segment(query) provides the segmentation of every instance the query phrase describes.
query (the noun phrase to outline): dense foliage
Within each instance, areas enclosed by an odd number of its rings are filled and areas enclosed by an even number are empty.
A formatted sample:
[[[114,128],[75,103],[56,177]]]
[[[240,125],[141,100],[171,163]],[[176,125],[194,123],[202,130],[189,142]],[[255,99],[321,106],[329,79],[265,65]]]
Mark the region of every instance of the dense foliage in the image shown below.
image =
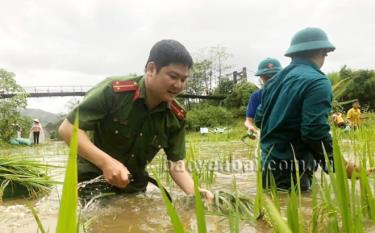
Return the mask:
[[[348,68],[345,66],[338,72],[328,74],[333,85],[343,80],[347,80],[343,85],[343,89],[339,96],[337,96],[337,101],[349,101],[354,99],[358,99],[363,107],[367,110],[374,111],[375,109],[375,70],[353,70]],[[345,111],[346,110],[351,107],[350,103],[343,106]]]
[[[235,84],[232,91],[227,93],[226,98],[224,101],[224,107],[231,111],[234,115],[236,117],[245,117],[246,108],[251,94],[252,93],[258,89],[255,85],[246,81],[244,81],[239,83]]]
[[[194,130],[198,129],[201,127],[213,127],[224,126],[228,125],[232,122],[233,118],[233,114],[224,108],[219,106],[213,106],[206,103],[198,105],[188,112],[186,124],[187,128]]]
[[[27,99],[27,95],[24,90],[21,86],[17,84],[14,78],[15,74],[7,71],[3,69],[0,69],[0,93],[6,94],[7,93],[14,93],[15,95],[10,98],[0,98],[0,139],[4,141],[8,141],[11,137],[15,136],[17,128],[20,127],[23,131],[25,137],[25,128],[28,131],[31,121],[20,116],[20,109],[25,108],[27,104],[26,97]]]

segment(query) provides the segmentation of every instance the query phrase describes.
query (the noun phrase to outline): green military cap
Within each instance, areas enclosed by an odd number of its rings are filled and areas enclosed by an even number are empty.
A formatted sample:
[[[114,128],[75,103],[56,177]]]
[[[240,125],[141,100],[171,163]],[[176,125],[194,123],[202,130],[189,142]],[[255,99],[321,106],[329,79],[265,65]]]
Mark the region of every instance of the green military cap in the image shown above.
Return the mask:
[[[266,58],[259,63],[257,72],[256,72],[255,76],[272,76],[282,69],[280,62],[277,59],[273,58]]]
[[[291,57],[294,54],[307,51],[322,49],[328,49],[326,50],[331,51],[335,50],[335,48],[333,44],[329,41],[327,36],[326,34],[322,29],[318,28],[313,28],[309,27],[304,29],[297,32],[293,37],[290,46],[285,54],[285,56]]]

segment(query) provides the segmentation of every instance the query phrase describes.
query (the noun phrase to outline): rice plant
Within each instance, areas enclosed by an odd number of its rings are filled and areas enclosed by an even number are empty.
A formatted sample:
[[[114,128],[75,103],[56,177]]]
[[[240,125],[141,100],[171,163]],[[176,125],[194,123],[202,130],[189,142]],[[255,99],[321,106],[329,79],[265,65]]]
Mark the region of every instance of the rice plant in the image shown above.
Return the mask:
[[[49,193],[51,189],[53,184],[57,184],[60,182],[53,181],[49,175],[48,177],[48,169],[55,167],[55,166],[45,164],[38,161],[34,158],[30,156],[22,155],[13,155],[11,156],[0,156],[0,200],[3,199],[19,197],[26,197],[35,198]]]
[[[168,198],[163,188],[161,188],[162,186],[159,179],[157,177],[156,179],[158,183],[158,186],[160,190],[162,197],[164,203],[167,209],[167,212],[170,217],[173,227],[176,233],[184,233],[185,231],[183,225],[179,216],[177,212],[171,202]]]
[[[298,189],[292,188],[288,198],[285,204],[284,197],[277,191],[275,182],[271,177],[268,191],[262,188],[262,169],[258,150],[257,165],[255,196],[241,194],[237,187],[241,187],[236,180],[231,181],[233,188],[225,187],[220,191],[215,191],[215,200],[210,212],[205,209],[198,193],[198,184],[208,186],[212,185],[217,190],[216,184],[220,182],[220,176],[216,177],[215,170],[208,170],[211,159],[203,159],[198,148],[199,144],[203,139],[208,142],[215,142],[231,139],[231,133],[225,135],[215,135],[211,138],[194,135],[194,140],[189,140],[187,155],[187,160],[198,165],[193,168],[193,176],[195,183],[195,194],[197,228],[199,232],[207,232],[207,224],[205,220],[205,214],[218,215],[228,220],[228,232],[241,232],[240,224],[255,225],[257,220],[270,225],[275,232],[355,232],[359,233],[366,232],[375,225],[375,199],[374,190],[375,180],[373,176],[366,173],[367,170],[375,165],[374,154],[374,140],[375,136],[374,127],[370,127],[347,133],[334,130],[335,173],[332,167],[329,167],[329,174],[317,172],[313,179],[312,192],[303,197],[309,200],[307,204],[303,202],[299,189],[299,182],[293,183]],[[153,173],[170,187],[172,183],[168,174],[165,156],[159,156],[161,158],[149,168]],[[186,232],[185,226],[179,217],[172,203],[165,199],[161,189],[169,217],[174,216],[171,221],[176,232]],[[354,172],[351,179],[347,178],[345,163],[342,158],[345,157],[353,159],[361,164],[362,169]],[[233,160],[233,153],[221,153],[213,155],[216,160],[224,164]],[[72,205],[68,208],[76,210],[76,206]]]
[[[64,183],[61,200],[61,203],[58,216],[58,220],[56,228],[56,233],[68,233],[79,232],[79,226],[77,216],[78,197],[77,188],[77,161],[78,139],[78,110],[76,113],[74,125],[70,145],[70,152],[67,164],[65,175]]]

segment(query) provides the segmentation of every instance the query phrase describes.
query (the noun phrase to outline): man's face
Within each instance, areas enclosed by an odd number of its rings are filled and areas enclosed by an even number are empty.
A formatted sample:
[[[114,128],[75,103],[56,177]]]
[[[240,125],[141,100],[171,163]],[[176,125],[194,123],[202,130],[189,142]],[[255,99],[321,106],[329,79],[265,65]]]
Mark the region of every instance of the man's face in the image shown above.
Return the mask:
[[[270,78],[267,76],[260,76],[260,81],[261,85],[267,84],[266,83]]]
[[[328,55],[328,50],[327,52],[324,48],[323,51],[322,49],[316,57],[317,65],[320,69],[322,67],[325,61],[325,59]]]
[[[146,68],[146,74],[148,77],[148,85],[147,87],[152,95],[152,98],[156,98],[161,101],[169,102],[176,98],[177,95],[182,92],[185,86],[189,73],[189,69],[186,65],[180,64],[171,64],[163,67],[157,72],[155,64],[151,61]]]

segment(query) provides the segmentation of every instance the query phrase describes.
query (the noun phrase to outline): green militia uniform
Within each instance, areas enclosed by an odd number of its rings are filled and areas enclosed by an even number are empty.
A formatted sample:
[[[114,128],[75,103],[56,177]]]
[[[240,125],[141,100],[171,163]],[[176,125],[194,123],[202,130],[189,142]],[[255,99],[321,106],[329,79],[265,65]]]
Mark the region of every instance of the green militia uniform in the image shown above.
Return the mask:
[[[267,187],[270,181],[268,176],[272,171],[277,187],[283,189],[289,189],[291,185],[291,175],[293,176],[294,184],[296,184],[296,178],[293,159],[295,155],[299,163],[299,168],[301,179],[301,189],[306,190],[310,189],[313,172],[316,170],[319,163],[326,172],[324,154],[322,148],[322,143],[324,144],[327,154],[332,156],[332,140],[329,133],[330,127],[328,123],[328,116],[331,110],[332,92],[330,82],[317,66],[308,60],[302,59],[293,59],[290,65],[273,77],[264,87],[262,99],[262,104],[258,107],[255,118],[255,122],[257,127],[261,128],[261,138],[263,187]]]
[[[144,192],[148,182],[148,175],[146,168],[160,149],[164,149],[168,160],[175,161],[184,159],[185,155],[185,133],[184,124],[185,112],[176,101],[169,103],[163,102],[153,110],[148,110],[146,103],[146,98],[145,81],[143,77],[129,76],[131,77],[113,77],[105,80],[89,91],[77,108],[70,112],[67,118],[72,125],[75,117],[75,111],[79,108],[79,128],[85,131],[93,131],[93,143],[99,148],[111,156],[125,165],[131,174],[134,180],[124,189],[117,188],[105,183],[101,188],[112,192],[123,193]],[[79,155],[78,160],[78,182],[90,180],[102,174],[102,171]],[[85,195],[85,190],[80,190],[80,196]]]

